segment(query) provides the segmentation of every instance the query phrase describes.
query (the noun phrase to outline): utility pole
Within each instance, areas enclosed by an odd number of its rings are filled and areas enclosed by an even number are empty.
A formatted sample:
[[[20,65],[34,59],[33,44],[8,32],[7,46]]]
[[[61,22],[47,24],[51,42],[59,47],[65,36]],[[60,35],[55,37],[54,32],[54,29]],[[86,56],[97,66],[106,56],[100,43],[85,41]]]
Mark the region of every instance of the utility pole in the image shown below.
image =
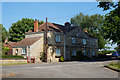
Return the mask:
[[[45,38],[46,44],[45,42],[45,47],[46,51],[45,49],[46,59],[46,63],[47,61],[47,51],[48,47],[47,40],[47,34],[48,30],[47,25],[47,16],[46,19],[46,27],[45,34]]]

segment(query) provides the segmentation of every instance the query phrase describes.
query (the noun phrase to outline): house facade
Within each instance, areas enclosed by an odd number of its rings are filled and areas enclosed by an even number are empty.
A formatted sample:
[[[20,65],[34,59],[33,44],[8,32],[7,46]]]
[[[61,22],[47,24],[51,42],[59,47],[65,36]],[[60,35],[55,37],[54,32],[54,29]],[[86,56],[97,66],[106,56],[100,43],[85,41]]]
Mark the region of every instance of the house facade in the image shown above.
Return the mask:
[[[47,62],[57,62],[59,61],[59,57],[57,56],[63,56],[64,58],[64,60],[74,60],[74,56],[76,56],[77,52],[78,51],[82,51],[82,52],[84,55],[89,57],[92,58],[92,56],[97,56],[98,50],[98,42],[97,38],[96,38],[88,33],[86,29],[86,31],[84,31],[79,27],[75,26],[71,26],[69,22],[66,22],[65,25],[63,25],[52,23],[47,22],[47,46],[46,43],[46,23],[44,23],[39,26],[38,27],[38,22],[36,19],[34,22],[34,31],[31,30],[26,33],[25,34],[25,38],[19,42],[18,42],[13,46],[11,47],[13,48],[12,55],[23,55],[25,58],[30,57],[28,58],[35,57],[36,61],[40,62],[40,57],[44,54],[46,54],[46,45],[47,47],[47,54],[46,59],[47,57]]]

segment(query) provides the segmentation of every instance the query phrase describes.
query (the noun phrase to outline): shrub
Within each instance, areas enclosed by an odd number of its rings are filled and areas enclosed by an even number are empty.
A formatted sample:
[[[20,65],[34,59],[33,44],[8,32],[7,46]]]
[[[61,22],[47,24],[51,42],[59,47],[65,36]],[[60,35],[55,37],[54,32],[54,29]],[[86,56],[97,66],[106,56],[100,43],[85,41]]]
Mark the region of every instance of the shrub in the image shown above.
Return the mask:
[[[9,48],[7,47],[2,46],[2,55],[4,55],[8,52]]]
[[[64,57],[62,55],[59,60],[60,62],[64,62]]]
[[[40,58],[41,61],[45,62],[46,58],[45,57],[45,53],[40,53],[42,54]]]
[[[58,55],[55,55],[55,58],[60,58],[62,56]]]
[[[83,51],[77,51],[77,57],[76,55],[77,60],[85,60],[89,58],[87,56],[83,56],[85,55],[81,52]]]
[[[101,50],[103,51],[98,51],[98,54],[105,54],[103,55],[109,54],[115,52],[114,50]]]
[[[24,59],[24,57],[19,55],[2,55],[2,59]]]

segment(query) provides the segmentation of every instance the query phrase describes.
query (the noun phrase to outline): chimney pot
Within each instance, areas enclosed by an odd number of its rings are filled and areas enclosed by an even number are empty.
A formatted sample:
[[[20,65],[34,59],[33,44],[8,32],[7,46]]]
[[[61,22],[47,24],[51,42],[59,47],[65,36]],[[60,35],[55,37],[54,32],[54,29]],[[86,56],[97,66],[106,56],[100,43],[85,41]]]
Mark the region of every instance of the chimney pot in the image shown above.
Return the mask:
[[[87,32],[87,29],[86,27],[84,32],[88,33]]]

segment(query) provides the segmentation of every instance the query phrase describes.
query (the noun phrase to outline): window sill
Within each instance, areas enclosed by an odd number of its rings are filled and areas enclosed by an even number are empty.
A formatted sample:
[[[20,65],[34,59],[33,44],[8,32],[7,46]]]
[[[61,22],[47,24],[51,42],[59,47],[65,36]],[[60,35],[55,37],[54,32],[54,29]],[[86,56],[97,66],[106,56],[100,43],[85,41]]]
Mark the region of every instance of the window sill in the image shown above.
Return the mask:
[[[55,42],[58,43],[62,43],[60,42]]]
[[[71,57],[75,57],[77,56],[73,56]]]
[[[23,54],[21,55],[25,55],[27,54]]]

